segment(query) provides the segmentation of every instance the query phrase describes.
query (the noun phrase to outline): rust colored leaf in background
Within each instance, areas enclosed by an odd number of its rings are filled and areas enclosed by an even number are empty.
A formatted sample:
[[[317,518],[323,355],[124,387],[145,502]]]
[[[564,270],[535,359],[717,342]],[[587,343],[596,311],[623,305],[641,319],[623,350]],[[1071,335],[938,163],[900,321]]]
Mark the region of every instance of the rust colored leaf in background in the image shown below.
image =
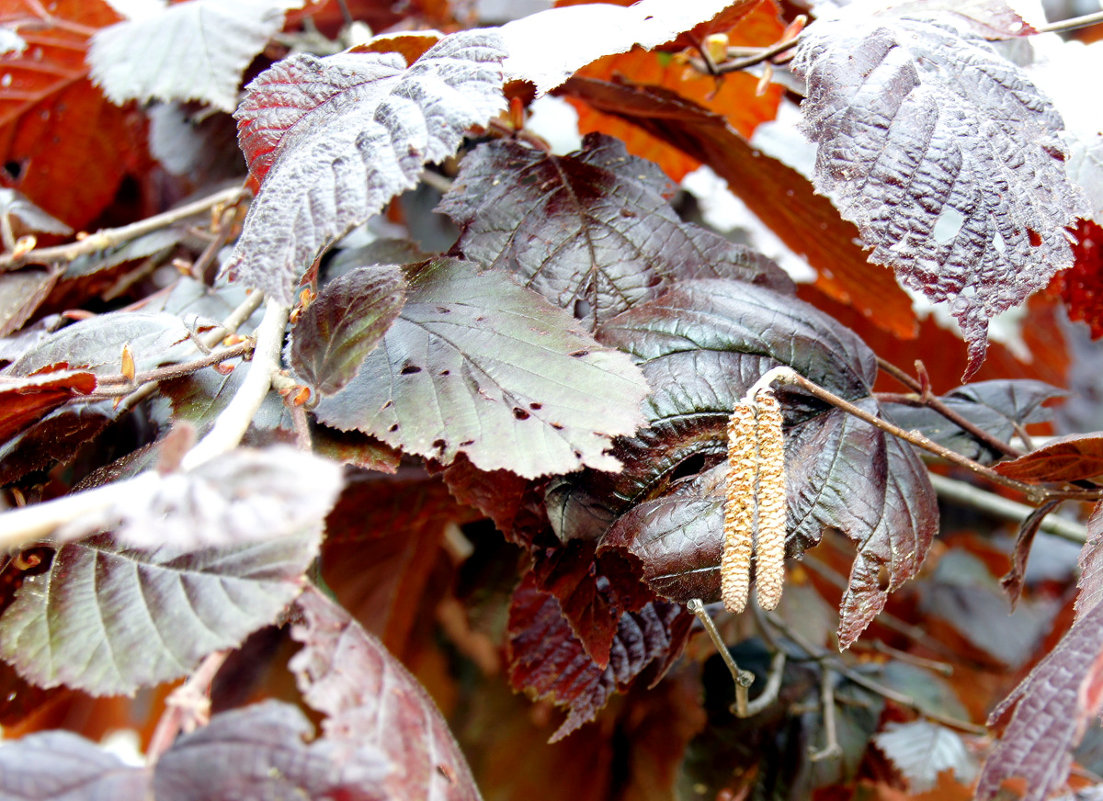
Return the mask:
[[[1103,290],[1100,283],[1103,278],[1103,228],[1095,220],[1078,220],[1075,232],[1076,242],[1073,246],[1074,263],[1072,267],[1055,275],[1048,289],[1048,293],[1060,296],[1066,306],[1070,319],[1087,323],[1090,327],[1093,340],[1103,336]]]
[[[90,393],[95,389],[96,380],[93,374],[88,372],[71,372],[63,371],[47,371],[29,378],[14,378],[0,382],[0,442],[6,440],[75,396]]]
[[[89,80],[85,56],[89,38],[98,28],[118,22],[119,17],[104,0],[60,0],[50,6],[53,18],[65,22],[56,26],[39,16],[40,4],[26,0],[15,0],[0,12],[0,25],[14,26],[29,46],[21,53],[9,52],[0,58],[0,185],[17,189],[39,206],[75,229],[86,226],[111,203],[125,175],[137,166],[144,146],[140,119],[134,110],[113,106]]]
[[[710,166],[728,183],[729,187],[793,252],[804,257],[818,273],[817,285],[830,296],[863,312],[876,326],[908,340],[916,335],[917,325],[908,296],[900,288],[889,271],[868,263],[864,251],[857,243],[858,229],[842,219],[828,199],[815,195],[810,183],[793,169],[755,150],[718,114],[660,87],[634,87],[577,76],[566,83],[561,91],[565,96],[586,101],[590,106],[628,120]]]
[[[1103,437],[1098,434],[1075,434],[1058,438],[1030,453],[1017,459],[1000,463],[993,467],[996,471],[1005,476],[1029,483],[1074,481],[1103,475]]]
[[[771,84],[763,96],[756,95],[757,78],[742,71],[716,78],[699,72],[692,66],[666,52],[648,51],[636,48],[629,52],[603,58],[578,71],[579,76],[607,81],[622,81],[633,85],[656,86],[675,91],[682,97],[693,101],[724,118],[733,129],[748,138],[759,123],[774,119],[784,90],[779,84]],[[579,114],[579,128],[583,132],[599,131],[623,140],[631,153],[657,163],[672,180],[678,181],[702,163],[700,159],[624,119],[605,113],[592,105],[575,101]],[[778,41],[784,29],[775,0],[761,0],[753,4],[743,4],[736,7],[732,26],[725,31],[732,46],[765,46]],[[716,25],[710,24],[708,32],[718,32]],[[686,40],[682,47],[691,46]]]

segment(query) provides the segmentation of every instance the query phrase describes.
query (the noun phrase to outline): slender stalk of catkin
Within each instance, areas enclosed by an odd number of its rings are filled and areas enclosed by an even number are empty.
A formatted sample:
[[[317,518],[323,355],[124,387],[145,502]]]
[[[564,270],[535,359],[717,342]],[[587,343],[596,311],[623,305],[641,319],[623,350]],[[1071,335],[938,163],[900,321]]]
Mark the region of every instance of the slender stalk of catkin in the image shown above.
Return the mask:
[[[758,507],[757,538],[755,549],[755,574],[756,600],[763,610],[775,609],[781,598],[785,576],[784,567],[786,536],[787,504],[781,407],[772,390],[759,391],[756,397],[756,436],[758,447],[758,469],[756,493]]]
[[[754,406],[749,403],[742,403],[735,406],[728,424],[728,469],[724,510],[724,545],[720,568],[722,600],[726,609],[734,613],[741,612],[746,606],[749,596],[751,555],[754,541],[755,483],[757,455]]]

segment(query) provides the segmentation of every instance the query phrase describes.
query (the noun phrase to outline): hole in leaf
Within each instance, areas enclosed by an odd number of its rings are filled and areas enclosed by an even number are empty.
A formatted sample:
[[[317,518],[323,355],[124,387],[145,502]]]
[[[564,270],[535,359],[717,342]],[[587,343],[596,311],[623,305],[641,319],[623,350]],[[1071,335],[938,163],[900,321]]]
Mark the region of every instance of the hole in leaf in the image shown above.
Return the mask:
[[[392,433],[396,432],[399,428],[399,424],[396,423],[391,425],[388,429],[388,431]]]
[[[585,350],[579,350],[570,353],[569,356],[576,358],[581,358],[586,356],[590,353]]]
[[[689,456],[676,465],[670,476],[671,481],[687,477],[696,475],[704,469],[705,465],[705,455],[700,453]]]
[[[443,452],[446,446],[446,441],[442,439],[438,439],[433,442],[432,446],[435,450]]]
[[[584,299],[577,299],[574,304],[574,315],[576,319],[583,319],[589,316],[592,308],[590,303]]]
[[[891,585],[890,577],[888,567],[885,565],[880,565],[877,576],[877,581],[878,587],[881,592],[888,592]]]
[[[409,364],[405,364],[401,370],[400,373],[404,375],[415,374],[421,372],[422,368],[415,365]]]
[[[384,410],[393,406],[394,404],[393,400],[388,400],[383,404],[384,405],[380,408]]]
[[[563,430],[565,426],[561,425],[563,424],[555,423],[554,422],[550,424],[553,429],[558,430]]]
[[[466,447],[471,445],[474,444],[474,440],[468,439],[463,441],[459,442],[460,447]]]
[[[451,310],[449,308],[442,306],[437,306],[435,310],[439,313],[444,314],[450,313]]]
[[[25,166],[25,162],[20,160],[9,160],[3,164],[3,170],[12,181],[18,181],[24,173]]]
[[[538,402],[533,402],[529,404],[530,409],[537,411],[542,409],[542,404]]]
[[[1030,244],[1033,247],[1039,247],[1042,243],[1042,237],[1038,232],[1032,229],[1028,228],[1027,233]]]
[[[446,376],[450,375],[450,371],[446,369],[440,372],[441,377],[442,376]]]
[[[514,416],[517,420],[525,420],[529,418],[530,414],[526,411],[518,407],[514,407],[512,411]]]

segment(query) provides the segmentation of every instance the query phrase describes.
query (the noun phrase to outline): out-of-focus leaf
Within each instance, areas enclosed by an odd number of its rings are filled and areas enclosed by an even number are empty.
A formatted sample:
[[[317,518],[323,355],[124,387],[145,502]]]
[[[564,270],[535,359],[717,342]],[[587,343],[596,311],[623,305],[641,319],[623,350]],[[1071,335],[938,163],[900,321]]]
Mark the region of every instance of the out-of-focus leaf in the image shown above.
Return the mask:
[[[448,464],[462,451],[480,469],[509,469],[525,477],[567,472],[587,466],[616,470],[620,464],[607,454],[612,436],[632,433],[641,420],[639,405],[648,387],[628,357],[600,346],[566,315],[533,292],[520,288],[501,272],[476,273],[472,265],[455,259],[442,259],[423,266],[412,276],[405,306],[377,349],[367,356],[354,380],[338,393],[322,400],[316,411],[321,422],[342,429],[356,428],[404,451]]]
[[[631,86],[575,76],[560,90],[568,97],[583,100],[592,107],[627,120],[713,168],[760,219],[795,253],[805,257],[818,274],[817,286],[837,300],[855,306],[876,325],[906,339],[915,338],[917,325],[909,297],[897,285],[890,271],[870,266],[858,241],[858,230],[842,218],[829,200],[814,194],[810,183],[800,173],[751,147],[722,117],[664,88]]]
[[[207,430],[236,394],[245,378],[246,370],[238,364],[230,363],[235,367],[229,374],[223,375],[213,370],[201,370],[181,378],[160,382],[160,392],[170,399],[175,420],[190,422],[202,433]],[[293,431],[293,426],[288,409],[279,396],[271,392],[264,400],[252,421],[253,430],[265,432]]]
[[[920,598],[920,609],[925,615],[945,620],[971,644],[999,662],[1012,667],[1019,667],[1036,655],[1038,647],[1051,625],[1056,610],[1054,601],[1042,598],[1022,600],[1017,604],[1013,615],[1008,615],[1008,601],[1004,590],[980,560],[967,551],[956,549],[942,555],[931,581]]]
[[[993,469],[1002,475],[1022,481],[1033,483],[1072,481],[1103,476],[1103,437],[1098,434],[1074,434],[1057,438],[1021,457],[994,465]]]
[[[749,138],[758,124],[775,118],[784,89],[780,84],[772,83],[759,95],[758,78],[744,72],[727,73],[721,82],[664,52],[647,51],[637,48],[628,52],[603,58],[577,71],[576,76],[606,81],[629,80],[633,86],[643,85],[664,87],[723,116],[734,130]],[[629,152],[658,164],[670,179],[679,182],[700,164],[696,159],[627,121],[604,113],[582,102],[576,104],[579,114],[579,129],[584,133],[599,131],[623,141]],[[731,7],[727,23],[717,27],[718,18],[708,25],[712,33],[723,33],[732,47],[765,47],[778,41],[785,27],[774,0],[758,0],[750,3],[738,3]],[[697,31],[695,40],[685,36],[674,47],[694,47],[694,41],[702,42],[709,33]]]
[[[96,515],[87,515],[62,527],[55,536],[63,542],[109,529],[120,544],[139,549],[152,549],[164,546],[183,552],[297,536],[319,528],[343,484],[339,465],[293,447],[279,445],[263,450],[240,448],[191,469],[159,476],[139,494]]]
[[[638,680],[657,681],[683,649],[693,617],[679,605],[657,600],[636,612],[622,614],[610,652],[609,663],[604,669],[595,664],[571,629],[555,596],[537,589],[535,576],[530,572],[514,592],[509,619],[508,655],[510,666],[510,680],[514,688],[569,709],[567,718],[551,738],[552,742],[561,739],[594,717],[614,692],[623,692]]]
[[[462,228],[458,245],[464,255],[484,265],[515,272],[525,285],[587,322],[591,331],[610,317],[659,295],[677,277],[731,277],[789,292],[793,283],[771,262],[708,231],[682,222],[664,199],[673,187],[654,164],[629,156],[621,143],[597,133],[585,137],[582,150],[567,156],[555,156],[508,141],[486,144],[464,159],[456,184],[438,207]]]
[[[1103,650],[1103,604],[1084,613],[1056,646],[991,713],[987,725],[1003,732],[1001,738],[985,762],[976,789],[977,801],[991,801],[1004,780],[1018,777],[1027,781],[1023,801],[1042,801],[1065,783],[1071,762],[1071,750],[1079,743],[1086,727],[1098,713],[1103,698],[1100,654]]]
[[[955,732],[941,725],[922,719],[907,723],[888,723],[884,731],[873,736],[874,744],[894,763],[908,781],[911,791],[917,793],[933,789],[937,783],[939,773],[952,769],[960,782],[970,783],[976,775],[977,766],[961,737]]]
[[[144,685],[167,681],[189,673],[207,653],[239,645],[249,633],[274,621],[282,609],[300,592],[303,573],[318,553],[319,531],[248,545],[181,554],[165,547],[151,552],[122,548],[103,536],[61,546],[48,572],[27,580],[0,619],[0,655],[30,681],[45,687],[65,684],[96,695],[129,693]]]
[[[1103,280],[1103,228],[1096,221],[1082,219],[1077,222],[1074,236],[1076,241],[1073,245],[1074,263],[1072,267],[1057,273],[1049,287],[1049,292],[1060,295],[1071,320],[1085,322],[1090,328],[1092,337],[1097,339],[1103,335],[1103,303],[1098,288]]]
[[[368,746],[381,750],[394,766],[386,785],[396,798],[435,801],[474,801],[480,797],[468,766],[451,733],[429,695],[381,643],[350,618],[347,613],[314,590],[308,590],[296,603],[305,620],[292,627],[292,636],[304,646],[289,663],[306,703],[326,716],[322,726],[326,737],[338,755]]]
[[[224,111],[232,111],[237,107],[239,85],[244,71],[273,35],[283,28],[285,10],[302,7],[305,0],[192,0],[161,8],[155,13],[123,21],[98,31],[92,40],[88,55],[92,78],[110,100],[120,105],[129,100],[200,101]]]
[[[332,395],[352,380],[364,359],[376,346],[400,312],[405,299],[405,281],[399,268],[395,266],[366,266],[346,273],[325,285],[295,325],[290,347],[291,364],[322,395]]]
[[[193,104],[173,103],[160,103],[148,110],[150,154],[172,175],[185,177],[199,186],[209,186],[242,176],[246,170],[245,160],[238,145],[236,123],[229,113],[213,113],[206,106],[197,111]]]
[[[344,464],[366,469],[390,473],[395,473],[401,463],[401,454],[378,440],[355,431],[343,432],[316,424],[311,430],[311,436],[313,451],[320,456]]]
[[[441,161],[453,154],[468,126],[486,123],[503,105],[500,64],[505,55],[499,34],[487,29],[448,35],[409,68],[399,54],[341,54],[324,59],[302,54],[283,60],[254,80],[237,112],[239,137],[253,180],[263,184],[247,215],[244,231],[224,269],[243,282],[290,304],[293,286],[321,249],[374,214],[396,194],[415,185],[423,163]]]
[[[625,548],[642,561],[643,576],[657,592],[678,601],[719,598],[719,564],[722,547],[723,467],[706,472],[725,457],[725,429],[731,410],[757,378],[777,364],[786,364],[817,383],[876,412],[869,388],[876,376],[876,358],[855,335],[815,309],[766,289],[727,280],[684,281],[655,301],[625,312],[602,327],[602,339],[635,355],[654,390],[646,406],[650,426],[634,437],[620,440],[614,453],[626,466],[620,474],[601,477],[584,474],[549,491],[549,515],[561,539],[602,537],[602,548]],[[849,645],[883,606],[888,594],[917,572],[937,525],[937,506],[922,464],[912,449],[855,418],[795,393],[783,394],[789,503],[788,550],[792,556],[817,543],[825,525],[841,529],[859,545],[840,624],[840,640]]]
[[[1034,539],[1042,523],[1049,514],[1057,508],[1059,501],[1055,499],[1050,499],[1035,509],[1021,522],[1013,550],[1010,570],[1001,579],[1001,586],[1007,591],[1013,611],[1021,596],[1025,578],[1027,562],[1031,551]]]
[[[189,341],[187,329],[178,317],[166,312],[112,312],[81,320],[54,333],[27,351],[4,370],[3,375],[28,376],[57,364],[64,364],[73,369],[83,368],[98,374],[116,374],[120,372],[122,349],[127,346],[133,356],[136,370],[140,372],[196,354],[195,346]]]
[[[5,336],[19,330],[27,320],[31,317],[50,294],[61,276],[61,270],[49,268],[45,269],[28,268],[0,275],[0,336]]]
[[[1044,401],[1064,395],[1065,391],[1044,382],[1024,379],[1010,380],[976,382],[953,390],[940,398],[945,405],[984,431],[1005,442],[1009,441],[1017,432],[1016,427],[1048,419],[1049,412],[1041,406]],[[924,406],[913,406],[897,403],[887,403],[882,406],[887,417],[906,430],[917,430],[936,442],[983,463],[990,463],[1001,456],[936,411]]]
[[[626,51],[636,45],[649,49],[675,39],[679,34],[715,17],[732,5],[731,0],[702,0],[689,4],[671,4],[665,0],[642,0],[628,8],[606,3],[555,8],[509,22],[501,29],[508,56],[503,66],[508,78],[532,82],[541,94],[561,84],[577,70],[600,57]],[[752,4],[755,0],[740,0],[740,4]]]
[[[213,716],[208,725],[180,737],[155,764],[151,796],[161,801],[238,801],[242,799],[340,799],[350,801],[387,801],[399,798],[386,789],[392,765],[379,748],[367,743],[355,749],[340,750],[323,738],[306,744],[314,729],[299,708],[275,701],[268,701]]]
[[[521,547],[531,548],[536,537],[551,531],[546,510],[543,481],[530,481],[508,470],[483,471],[473,466],[467,458],[461,455],[444,470],[442,476],[451,493],[459,502],[477,510],[493,521],[497,529],[508,540]]]
[[[54,410],[0,446],[0,485],[6,485],[31,472],[56,464],[69,464],[78,454],[81,446],[91,441],[106,429],[117,416],[111,400],[63,406]]]
[[[1072,265],[1072,253],[1063,229],[1090,212],[1084,193],[1070,182],[1063,166],[1068,153],[1058,136],[1063,126],[1059,115],[1019,68],[999,55],[979,35],[958,31],[946,15],[868,14],[865,10],[812,27],[802,38],[791,67],[808,82],[808,96],[802,105],[807,135],[818,144],[814,183],[859,229],[874,262],[893,267],[901,281],[936,301],[947,301],[969,344],[968,378],[984,360],[988,320],[1045,286],[1056,271]]]
[[[64,731],[48,731],[27,736],[0,746],[0,776],[4,777],[0,790],[0,801],[78,801],[82,799],[116,799],[120,801],[137,801],[148,797],[149,769],[125,764],[119,757],[104,750],[83,737]]]
[[[1103,598],[1103,505],[1097,505],[1087,523],[1088,537],[1081,551],[1078,561],[1081,571],[1078,586],[1079,591],[1075,603],[1077,621],[1096,607]]]
[[[0,215],[16,218],[11,222],[18,233],[22,222],[22,229],[31,232],[42,232],[63,235],[71,234],[72,230],[69,226],[49,214],[29,200],[22,193],[10,188],[0,188]]]
[[[143,137],[139,113],[111,105],[87,78],[89,69],[85,60],[88,32],[119,21],[119,15],[103,0],[57,0],[43,18],[44,6],[30,0],[13,0],[0,7],[0,27],[20,22],[19,31],[28,48],[3,55],[4,86],[0,88],[0,162],[6,165],[0,180],[5,187],[20,190],[30,201],[73,228],[81,228],[98,216],[113,200],[124,176],[142,166]]]
[[[91,373],[50,370],[25,378],[7,378],[0,375],[0,443],[8,439],[74,397],[92,392],[96,386],[96,379]]]
[[[423,472],[410,478],[405,470],[395,477],[360,473],[353,474],[326,522],[326,537],[321,556],[322,578],[348,612],[393,653],[402,656],[420,608],[415,600],[424,596],[432,570],[440,556],[447,526],[465,523],[478,516],[457,504],[441,481],[426,477]]]

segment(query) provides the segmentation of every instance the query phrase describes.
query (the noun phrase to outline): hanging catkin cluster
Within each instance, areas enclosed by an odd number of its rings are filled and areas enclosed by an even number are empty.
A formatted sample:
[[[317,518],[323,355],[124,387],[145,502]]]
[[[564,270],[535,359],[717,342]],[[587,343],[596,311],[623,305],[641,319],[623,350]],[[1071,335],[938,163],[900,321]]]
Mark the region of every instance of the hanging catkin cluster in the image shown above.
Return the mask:
[[[751,556],[754,552],[756,597],[759,606],[768,610],[776,607],[781,597],[784,579],[785,533],[787,511],[784,466],[784,446],[780,405],[771,389],[759,390],[752,401],[744,401],[736,406],[729,420],[728,431],[728,471],[724,512],[724,546],[720,569],[722,601],[729,611],[740,612],[745,608],[749,596]]]

